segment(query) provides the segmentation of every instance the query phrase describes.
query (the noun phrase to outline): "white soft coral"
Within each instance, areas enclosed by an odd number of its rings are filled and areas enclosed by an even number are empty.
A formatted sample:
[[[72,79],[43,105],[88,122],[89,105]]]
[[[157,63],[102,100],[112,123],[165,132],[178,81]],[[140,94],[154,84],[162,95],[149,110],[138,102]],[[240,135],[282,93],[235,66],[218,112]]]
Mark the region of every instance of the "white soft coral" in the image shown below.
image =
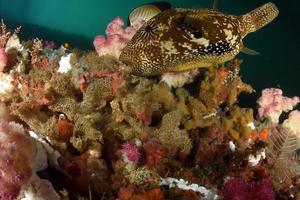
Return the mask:
[[[298,110],[293,110],[289,115],[288,119],[285,120],[282,125],[283,127],[284,128],[289,131],[293,134],[298,138],[297,143],[297,147],[300,148],[300,111]]]
[[[188,71],[182,72],[175,72],[165,73],[161,75],[161,81],[166,83],[169,87],[173,87],[176,88],[184,86],[186,84],[191,83],[194,79],[195,77],[199,75],[199,70],[197,69],[195,70]]]

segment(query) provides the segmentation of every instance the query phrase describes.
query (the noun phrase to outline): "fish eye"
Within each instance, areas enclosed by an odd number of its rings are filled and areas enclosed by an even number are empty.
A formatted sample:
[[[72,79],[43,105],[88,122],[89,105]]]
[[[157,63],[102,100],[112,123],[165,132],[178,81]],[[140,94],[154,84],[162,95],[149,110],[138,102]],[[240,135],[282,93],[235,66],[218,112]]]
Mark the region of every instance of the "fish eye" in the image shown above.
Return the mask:
[[[203,35],[202,34],[201,27],[197,27],[190,23],[185,22],[185,17],[180,17],[176,20],[176,24],[178,28],[185,32],[189,35],[193,37],[199,39],[197,38],[202,38]]]
[[[200,31],[196,31],[192,33],[194,37],[198,39],[198,38],[202,38],[202,32]]]
[[[145,27],[145,31],[148,32],[152,31],[153,29],[150,25],[146,25]]]

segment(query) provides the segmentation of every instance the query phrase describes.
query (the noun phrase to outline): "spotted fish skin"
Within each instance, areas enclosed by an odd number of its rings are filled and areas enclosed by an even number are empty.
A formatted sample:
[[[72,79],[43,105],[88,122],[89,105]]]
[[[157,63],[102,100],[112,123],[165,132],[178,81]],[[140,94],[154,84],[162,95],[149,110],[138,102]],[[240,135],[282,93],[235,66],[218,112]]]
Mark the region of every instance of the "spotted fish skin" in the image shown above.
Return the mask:
[[[273,3],[268,3],[244,15],[239,16],[229,15],[210,9],[190,9],[178,8],[166,10],[147,21],[137,32],[122,51],[120,56],[120,60],[131,66],[131,71],[134,75],[143,76],[151,76],[160,74],[165,72],[182,71],[204,67],[210,67],[225,62],[234,58],[240,51],[243,47],[242,39],[249,33],[257,30],[269,23],[278,15],[278,11],[276,7]]]

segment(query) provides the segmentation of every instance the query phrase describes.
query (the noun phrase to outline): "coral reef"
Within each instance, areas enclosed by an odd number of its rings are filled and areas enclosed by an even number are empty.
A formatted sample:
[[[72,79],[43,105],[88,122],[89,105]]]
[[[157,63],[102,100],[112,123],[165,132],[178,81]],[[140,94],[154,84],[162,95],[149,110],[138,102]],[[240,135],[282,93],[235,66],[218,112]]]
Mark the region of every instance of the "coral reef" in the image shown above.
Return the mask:
[[[144,22],[138,19],[127,28],[118,16],[108,25],[105,36],[96,36],[94,41],[95,51],[83,51],[76,49],[61,47],[56,48],[52,42],[38,39],[23,41],[18,38],[19,28],[11,35],[2,20],[2,27],[0,53],[0,122],[1,145],[0,158],[1,171],[7,174],[0,182],[0,196],[5,199],[15,199],[19,197],[41,199],[137,199],[235,199],[263,199],[288,198],[297,195],[299,170],[299,159],[296,154],[299,147],[299,111],[294,110],[289,113],[289,117],[279,124],[279,117],[283,111],[290,111],[299,101],[298,96],[292,99],[282,96],[282,91],[274,88],[264,90],[259,100],[258,117],[254,116],[255,108],[241,107],[237,99],[242,92],[250,95],[253,91],[251,86],[243,82],[239,74],[241,61],[237,59],[208,69],[196,70],[180,73],[167,73],[155,78],[139,77],[128,73],[128,67],[118,60],[121,50]],[[43,160],[39,158],[40,152],[44,152]],[[38,168],[37,164],[42,164],[42,168]]]

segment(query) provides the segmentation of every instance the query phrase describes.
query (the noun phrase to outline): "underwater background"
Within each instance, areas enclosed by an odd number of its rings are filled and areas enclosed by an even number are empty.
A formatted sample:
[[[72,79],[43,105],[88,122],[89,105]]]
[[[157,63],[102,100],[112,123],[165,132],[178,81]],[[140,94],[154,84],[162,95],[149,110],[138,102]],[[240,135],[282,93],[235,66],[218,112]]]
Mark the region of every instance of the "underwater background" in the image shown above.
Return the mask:
[[[145,3],[154,2],[149,0],[132,0],[128,1],[114,0],[107,1],[99,0],[53,0],[49,1],[37,0],[0,0],[0,18],[4,19],[10,28],[22,25],[22,30],[21,35],[24,39],[29,38],[38,37],[45,40],[52,40],[58,45],[66,42],[74,47],[78,47],[82,49],[93,49],[92,41],[95,35],[103,34],[107,25],[115,16],[119,16],[126,21],[129,13],[134,8]],[[300,6],[300,1],[294,0],[272,0],[278,6],[280,13],[278,17],[272,23],[260,30],[246,37],[243,42],[248,47],[261,53],[257,56],[249,56],[241,53],[237,56],[245,61],[241,66],[241,74],[245,82],[251,84],[258,93],[254,95],[243,97],[254,100],[259,96],[262,89],[268,87],[280,87],[287,96],[295,96],[300,94],[300,68],[299,64],[300,50],[300,31],[299,24],[300,14],[299,10]],[[219,8],[222,12],[236,15],[243,14],[269,1],[270,0],[220,0]],[[169,0],[173,7],[187,7],[191,8],[204,7],[209,8],[213,5],[211,0]]]

